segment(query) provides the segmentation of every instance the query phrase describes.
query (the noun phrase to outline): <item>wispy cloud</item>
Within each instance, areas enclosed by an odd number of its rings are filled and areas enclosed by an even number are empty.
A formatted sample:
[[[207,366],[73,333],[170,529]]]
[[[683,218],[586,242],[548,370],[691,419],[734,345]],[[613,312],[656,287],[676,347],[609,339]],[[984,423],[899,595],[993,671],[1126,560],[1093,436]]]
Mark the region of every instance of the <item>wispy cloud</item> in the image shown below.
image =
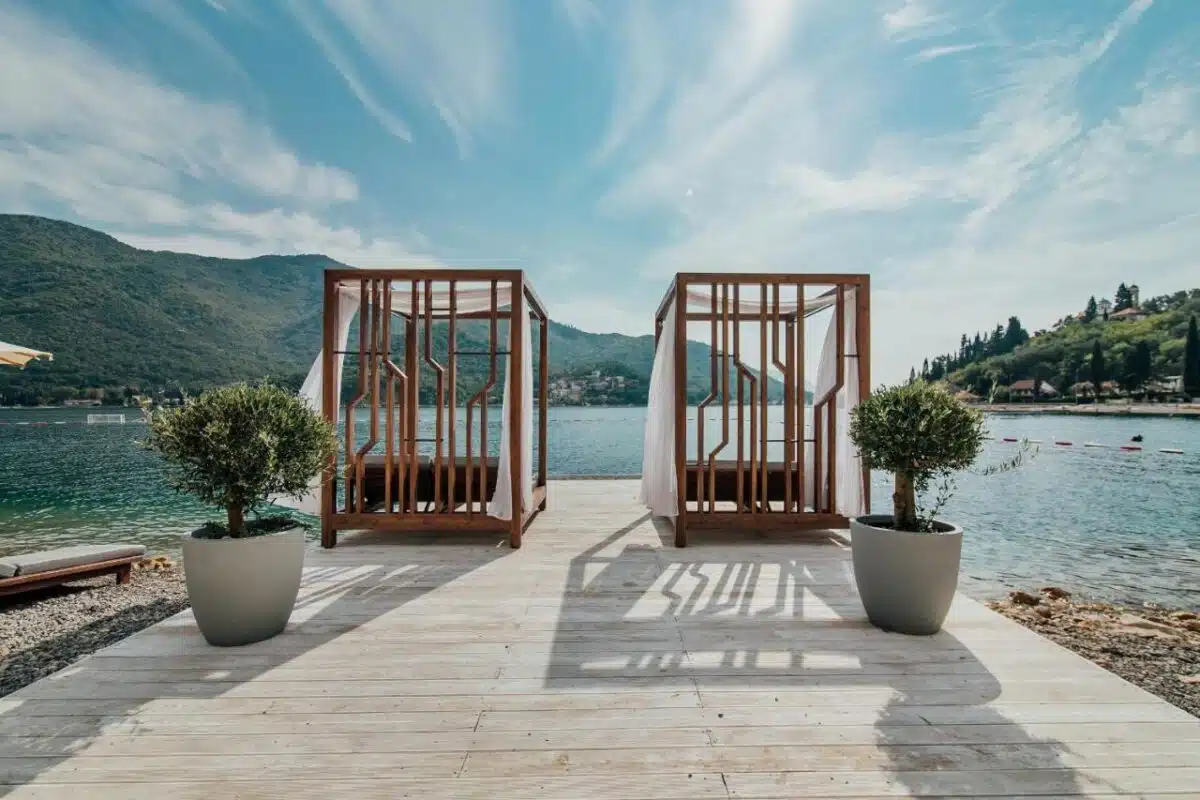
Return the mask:
[[[949,29],[948,14],[935,12],[931,9],[931,0],[904,0],[893,5],[881,15],[881,21],[886,36],[891,39],[903,41],[946,33]]]
[[[410,144],[414,140],[409,126],[396,114],[385,106],[367,87],[342,47],[336,43],[333,36],[319,20],[314,10],[306,0],[292,0],[289,5],[294,15],[308,33],[320,47],[331,64],[337,71],[367,112],[373,117],[392,135]]]
[[[920,63],[931,61],[944,57],[969,52],[982,46],[980,42],[955,45],[935,46],[922,49],[917,54],[912,57],[913,61]]]
[[[409,107],[431,107],[451,131],[463,156],[471,152],[474,138],[483,126],[504,120],[506,108],[509,41],[506,8],[500,0],[441,0],[435,3],[399,3],[386,0],[331,0],[323,14],[298,0],[290,7],[367,110],[391,132],[405,140],[412,136],[398,114],[365,88],[368,82],[363,76],[369,71],[395,95],[406,98]],[[333,43],[341,36],[353,44],[353,51]]]

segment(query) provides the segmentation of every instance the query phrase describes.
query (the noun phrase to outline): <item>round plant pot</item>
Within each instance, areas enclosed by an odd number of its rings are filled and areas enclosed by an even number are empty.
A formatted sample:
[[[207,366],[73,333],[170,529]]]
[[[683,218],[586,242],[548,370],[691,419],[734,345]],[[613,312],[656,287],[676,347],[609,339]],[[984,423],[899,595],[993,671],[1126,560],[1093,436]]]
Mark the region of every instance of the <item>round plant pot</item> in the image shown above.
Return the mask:
[[[958,582],[962,537],[962,528],[935,521],[935,533],[919,533],[899,531],[883,526],[892,524],[892,516],[874,515],[852,519],[850,524],[854,571],[859,594],[868,617],[873,624],[884,630],[913,635],[930,635],[939,631],[952,603]]]
[[[187,537],[183,543],[183,562],[189,598],[195,619],[204,638],[214,646],[240,646],[268,639],[283,631],[291,615],[300,585],[306,545],[304,529],[296,528],[279,532],[244,538],[202,539]]]

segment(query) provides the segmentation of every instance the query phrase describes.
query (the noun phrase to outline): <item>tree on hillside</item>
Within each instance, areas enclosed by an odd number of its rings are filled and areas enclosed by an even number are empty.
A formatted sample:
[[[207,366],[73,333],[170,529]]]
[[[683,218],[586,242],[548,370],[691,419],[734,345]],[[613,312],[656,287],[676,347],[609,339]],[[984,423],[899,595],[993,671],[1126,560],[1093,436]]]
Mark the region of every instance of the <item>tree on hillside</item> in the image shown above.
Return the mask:
[[[990,356],[1001,354],[1001,349],[1003,345],[1004,329],[1003,325],[997,325],[993,331],[987,343],[986,354]]]
[[[929,359],[925,357],[923,364],[921,372],[921,377],[924,379],[928,379],[930,374],[930,368]]]
[[[1197,329],[1197,316],[1191,315],[1185,342],[1183,361],[1183,393],[1190,399],[1200,397],[1200,334]]]
[[[1153,368],[1151,351],[1147,342],[1143,340],[1138,342],[1132,347],[1126,350],[1122,367],[1121,384],[1126,390],[1132,393],[1137,391],[1144,387],[1151,377]]]
[[[1091,296],[1086,305],[1084,313],[1084,322],[1090,322],[1094,321],[1097,315],[1097,305],[1095,297]]]
[[[1101,396],[1103,384],[1107,378],[1107,370],[1105,362],[1103,348],[1100,340],[1098,338],[1094,343],[1091,356],[1090,369],[1090,375],[1093,386],[1094,393],[1097,398]]]
[[[1123,281],[1117,289],[1114,299],[1113,311],[1118,312],[1130,308],[1133,304],[1131,291]]]
[[[908,382],[910,385],[916,382],[917,378],[915,367],[910,369],[910,374]]]
[[[1010,353],[1018,347],[1026,343],[1029,338],[1029,334],[1022,326],[1018,317],[1013,316],[1008,319],[1008,324],[1003,337],[1003,353]]]

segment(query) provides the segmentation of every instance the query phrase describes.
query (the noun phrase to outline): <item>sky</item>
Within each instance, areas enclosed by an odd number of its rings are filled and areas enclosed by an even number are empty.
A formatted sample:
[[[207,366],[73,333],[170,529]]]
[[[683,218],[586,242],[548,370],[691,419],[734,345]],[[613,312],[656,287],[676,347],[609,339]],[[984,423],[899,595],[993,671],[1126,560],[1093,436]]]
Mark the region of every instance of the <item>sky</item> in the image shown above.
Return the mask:
[[[0,0],[0,211],[44,214],[96,227],[136,246],[232,257],[318,251],[355,266],[449,265],[524,268],[555,319],[595,332],[650,333],[657,304],[676,271],[850,272],[872,275],[873,379],[899,381],[926,356],[955,350],[962,331],[988,330],[1014,313],[1033,331],[1083,307],[1088,295],[1111,295],[1120,281],[1140,284],[1143,297],[1200,285],[1200,3],[1195,0],[771,0],[660,2],[633,0]]]

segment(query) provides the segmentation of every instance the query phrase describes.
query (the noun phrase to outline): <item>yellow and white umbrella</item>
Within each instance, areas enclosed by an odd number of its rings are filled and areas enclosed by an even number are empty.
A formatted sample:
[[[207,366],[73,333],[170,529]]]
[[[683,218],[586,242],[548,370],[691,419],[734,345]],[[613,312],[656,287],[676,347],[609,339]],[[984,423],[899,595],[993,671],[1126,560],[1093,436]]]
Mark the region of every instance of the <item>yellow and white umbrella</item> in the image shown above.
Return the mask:
[[[31,360],[40,359],[53,360],[53,355],[47,352],[39,351],[24,347],[0,341],[0,365],[16,366],[22,368]]]

